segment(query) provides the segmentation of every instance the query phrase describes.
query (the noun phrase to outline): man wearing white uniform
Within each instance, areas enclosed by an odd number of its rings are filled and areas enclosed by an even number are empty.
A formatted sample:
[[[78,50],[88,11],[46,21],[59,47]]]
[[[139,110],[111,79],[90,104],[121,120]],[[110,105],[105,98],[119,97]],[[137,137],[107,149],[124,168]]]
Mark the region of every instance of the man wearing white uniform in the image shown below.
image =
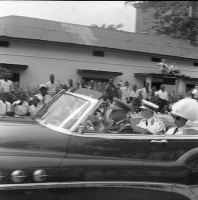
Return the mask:
[[[186,125],[187,120],[194,121],[198,120],[198,103],[195,99],[187,98],[179,101],[174,104],[173,104],[171,113],[174,120],[175,126],[175,127],[170,128],[166,133],[166,134],[171,135],[175,134],[179,135],[180,134],[184,134],[185,130],[189,128],[190,127]]]
[[[152,134],[156,135],[160,134],[164,134],[166,131],[166,127],[165,125],[160,119],[156,118],[154,114],[155,112],[159,107],[157,105],[145,100],[143,100],[142,103],[143,103],[141,107],[140,107],[142,110],[143,119],[141,120],[139,124],[135,125],[141,128],[145,129],[151,132]]]

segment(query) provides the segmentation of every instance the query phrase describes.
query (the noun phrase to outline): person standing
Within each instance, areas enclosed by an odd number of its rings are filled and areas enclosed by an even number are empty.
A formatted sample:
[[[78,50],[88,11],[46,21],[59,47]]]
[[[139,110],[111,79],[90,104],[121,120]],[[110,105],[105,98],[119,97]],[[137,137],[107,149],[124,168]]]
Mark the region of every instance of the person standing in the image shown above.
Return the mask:
[[[152,91],[149,87],[149,83],[147,82],[145,82],[145,86],[142,88],[136,91],[138,92],[138,93],[142,98],[143,99],[148,101],[150,99],[152,92]]]
[[[6,114],[11,112],[11,103],[7,101],[6,101],[4,93],[1,94],[0,103],[0,114],[1,116],[8,115]]]
[[[14,86],[12,81],[10,80],[9,79],[10,76],[9,73],[5,73],[4,76],[4,80],[3,78],[0,82],[0,92],[3,93],[4,93],[4,98],[5,96],[6,101],[11,102],[13,98],[13,96],[12,96],[15,90],[14,91]]]
[[[156,97],[157,96],[159,100],[159,112],[161,112],[165,105],[166,107],[168,104],[169,99],[168,98],[168,93],[169,92],[165,91],[165,86],[163,83],[160,87],[160,90],[159,90],[154,93]]]
[[[109,79],[109,83],[106,89],[106,91],[108,95],[108,97],[111,103],[113,102],[113,98],[115,97],[119,98],[118,93],[117,87],[113,84],[113,79]]]
[[[49,80],[45,85],[46,85],[48,89],[48,93],[52,98],[58,91],[58,84],[55,80],[55,78],[54,74],[50,74],[49,78],[50,82]]]
[[[130,94],[131,90],[129,86],[129,82],[127,81],[126,80],[123,87],[121,87],[122,95],[122,101],[126,102],[124,103],[129,103],[130,99]]]

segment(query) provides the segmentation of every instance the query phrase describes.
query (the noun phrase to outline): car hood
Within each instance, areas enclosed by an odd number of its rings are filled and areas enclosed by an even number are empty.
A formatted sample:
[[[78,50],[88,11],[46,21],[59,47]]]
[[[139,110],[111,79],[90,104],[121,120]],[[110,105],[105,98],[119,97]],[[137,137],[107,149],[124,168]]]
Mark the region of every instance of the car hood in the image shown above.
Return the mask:
[[[65,153],[66,144],[69,137],[70,136],[50,129],[43,126],[37,123],[28,124],[18,123],[0,123],[0,153],[5,152],[24,152],[45,153],[49,152],[52,153]]]

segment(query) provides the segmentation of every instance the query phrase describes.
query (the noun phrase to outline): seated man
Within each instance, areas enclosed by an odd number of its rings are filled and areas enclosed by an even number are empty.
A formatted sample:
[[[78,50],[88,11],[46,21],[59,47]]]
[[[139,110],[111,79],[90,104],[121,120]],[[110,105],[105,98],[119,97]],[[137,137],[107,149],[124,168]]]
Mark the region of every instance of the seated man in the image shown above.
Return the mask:
[[[151,134],[156,134],[154,135],[163,134],[166,132],[166,127],[164,123],[159,119],[154,116],[155,112],[159,107],[157,105],[145,100],[143,100],[142,105],[140,108],[142,109],[142,112],[143,118],[140,122],[140,123],[136,125],[136,126],[147,130],[151,132]]]
[[[89,131],[96,131],[103,132],[108,131],[106,132],[115,131],[119,131],[122,127],[122,126],[128,122],[127,113],[132,110],[131,109],[128,105],[121,100],[115,97],[114,97],[111,105],[109,108],[107,115],[101,115],[100,111],[98,110],[92,115],[88,117],[87,121],[85,123],[86,128],[85,129]]]
[[[174,118],[175,127],[170,128],[166,133],[166,134],[170,135],[177,134],[177,135],[186,133],[190,127],[191,126],[187,126],[186,123],[189,119],[189,121],[194,121],[198,120],[198,103],[195,99],[187,98],[179,101],[174,104],[173,103],[171,114],[172,112],[173,120]]]

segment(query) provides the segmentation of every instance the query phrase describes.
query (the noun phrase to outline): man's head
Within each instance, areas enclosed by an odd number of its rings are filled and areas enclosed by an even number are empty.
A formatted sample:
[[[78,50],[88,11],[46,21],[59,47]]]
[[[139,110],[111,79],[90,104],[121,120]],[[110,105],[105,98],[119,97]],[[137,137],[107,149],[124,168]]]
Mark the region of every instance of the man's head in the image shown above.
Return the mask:
[[[159,107],[159,106],[151,102],[144,100],[142,102],[142,106],[140,107],[142,110],[142,112],[143,118],[148,119],[152,117]]]
[[[125,81],[125,87],[129,87],[129,82],[127,81]]]
[[[145,82],[145,88],[149,88],[149,82]]]
[[[171,113],[172,113],[173,118],[176,126],[179,127],[181,127],[185,125],[188,120],[193,121],[194,121],[198,120],[198,102],[194,99],[189,98],[185,98],[180,100],[174,104],[173,104]]]
[[[165,85],[163,83],[160,87],[163,92],[165,89]]]
[[[137,85],[133,85],[133,90],[136,91],[137,89]]]
[[[55,76],[53,75],[55,74],[50,74],[49,78],[52,84],[53,83],[54,83]]]
[[[72,79],[68,79],[68,83],[71,88],[73,85],[73,80]]]
[[[43,84],[42,83],[39,87],[39,90],[40,92],[43,96],[47,94],[47,86]]]
[[[109,80],[110,85],[111,84],[113,84],[113,79],[111,77]]]

